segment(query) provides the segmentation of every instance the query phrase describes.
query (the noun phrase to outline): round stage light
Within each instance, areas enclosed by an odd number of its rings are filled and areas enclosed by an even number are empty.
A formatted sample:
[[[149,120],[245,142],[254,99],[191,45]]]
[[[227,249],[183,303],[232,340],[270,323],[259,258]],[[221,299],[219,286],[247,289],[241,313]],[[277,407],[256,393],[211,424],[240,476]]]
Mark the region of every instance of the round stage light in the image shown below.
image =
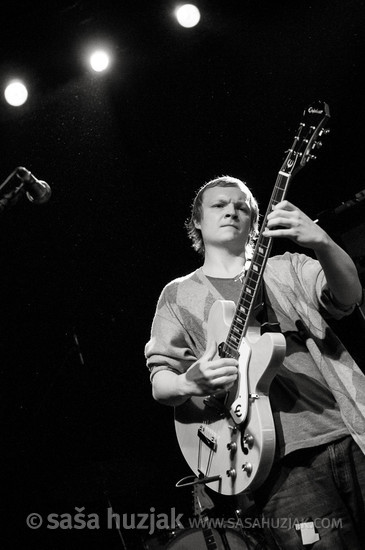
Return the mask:
[[[107,69],[109,65],[110,61],[109,55],[104,51],[102,50],[96,50],[90,57],[90,64],[93,70],[97,72],[101,72]]]
[[[14,80],[7,85],[5,89],[4,94],[6,101],[12,106],[18,107],[24,104],[27,100],[28,96],[28,92],[26,86],[19,80]]]
[[[187,28],[191,28],[195,26],[199,23],[200,19],[200,11],[195,5],[191,4],[185,4],[176,9],[175,14],[178,21],[180,25]]]

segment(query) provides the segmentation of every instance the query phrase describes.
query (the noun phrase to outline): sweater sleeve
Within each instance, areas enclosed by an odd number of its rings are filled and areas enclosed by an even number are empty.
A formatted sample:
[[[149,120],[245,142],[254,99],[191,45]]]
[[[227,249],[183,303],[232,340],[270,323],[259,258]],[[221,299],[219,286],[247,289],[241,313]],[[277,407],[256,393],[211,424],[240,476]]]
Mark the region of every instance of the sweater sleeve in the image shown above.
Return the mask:
[[[330,318],[339,319],[352,313],[356,304],[348,306],[341,304],[336,300],[328,286],[325,275],[319,261],[302,254],[294,254],[289,257],[291,257],[292,266],[304,291],[307,295],[308,300],[320,311],[324,318]]]
[[[145,355],[147,362],[147,366],[150,370],[151,378],[160,370],[171,370],[177,374],[185,372],[189,367],[197,358],[193,352],[191,338],[185,328],[183,322],[180,310],[176,303],[176,285],[170,284],[165,287],[160,296],[152,324],[150,338],[145,347]]]

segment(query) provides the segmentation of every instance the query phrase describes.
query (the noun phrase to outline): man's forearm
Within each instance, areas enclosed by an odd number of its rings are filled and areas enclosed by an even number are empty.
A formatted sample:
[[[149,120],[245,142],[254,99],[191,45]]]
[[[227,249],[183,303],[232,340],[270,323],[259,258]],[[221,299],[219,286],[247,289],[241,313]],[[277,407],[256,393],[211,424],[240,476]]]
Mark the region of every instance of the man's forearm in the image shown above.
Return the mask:
[[[185,402],[190,397],[183,393],[182,386],[182,378],[184,375],[180,375],[168,370],[161,370],[155,374],[152,380],[152,393],[155,400],[162,404],[173,406],[178,406]]]
[[[344,305],[352,305],[360,302],[362,295],[362,289],[355,264],[349,255],[328,236],[328,241],[314,251],[324,271],[329,288],[337,301]]]

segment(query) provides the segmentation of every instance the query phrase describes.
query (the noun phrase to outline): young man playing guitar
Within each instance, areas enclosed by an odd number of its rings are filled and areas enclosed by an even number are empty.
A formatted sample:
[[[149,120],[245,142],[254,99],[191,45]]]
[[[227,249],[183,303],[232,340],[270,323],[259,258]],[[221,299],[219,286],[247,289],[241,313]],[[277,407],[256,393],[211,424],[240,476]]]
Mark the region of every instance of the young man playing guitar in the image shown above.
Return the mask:
[[[335,243],[326,232],[289,201],[283,200],[274,205],[265,219],[263,238],[287,238],[314,252],[316,259],[301,253],[287,253],[267,259],[255,305],[264,304],[264,309],[254,306],[251,320],[284,334],[286,347],[285,359],[277,367],[270,386],[270,400],[276,435],[275,459],[265,481],[252,492],[264,516],[263,526],[269,547],[292,550],[301,548],[359,550],[364,547],[365,467],[364,411],[365,379],[348,353],[326,323],[326,317],[338,318],[351,313],[362,298],[362,290],[355,266],[348,254]],[[239,361],[233,354],[219,355],[213,338],[207,349],[207,321],[210,308],[216,300],[230,300],[237,303],[258,229],[258,205],[248,187],[240,180],[226,176],[209,181],[196,194],[187,228],[194,247],[204,258],[203,265],[191,274],[173,281],[164,288],[158,303],[146,352],[147,364],[151,373],[153,397],[161,403],[179,408],[195,397],[221,395],[232,390],[237,382]]]

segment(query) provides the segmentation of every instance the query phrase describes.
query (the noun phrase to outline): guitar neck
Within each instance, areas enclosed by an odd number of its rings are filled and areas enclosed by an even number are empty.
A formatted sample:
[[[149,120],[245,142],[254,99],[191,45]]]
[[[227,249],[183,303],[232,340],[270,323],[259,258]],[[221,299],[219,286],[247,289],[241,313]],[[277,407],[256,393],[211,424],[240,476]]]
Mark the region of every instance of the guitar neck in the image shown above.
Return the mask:
[[[291,177],[307,164],[313,158],[317,158],[312,153],[313,149],[321,147],[322,143],[316,140],[330,131],[323,129],[330,117],[328,104],[321,102],[317,102],[304,111],[303,115],[304,119],[299,126],[297,134],[284,162],[278,174],[268,207],[255,248],[249,269],[247,273],[240,297],[226,340],[219,348],[220,356],[230,356],[238,358],[240,345],[248,329],[248,322],[252,312],[264,269],[271,249],[272,239],[263,235],[266,225],[268,215],[274,206],[285,198]]]
[[[285,171],[286,161],[278,174],[265,216],[261,226],[261,230],[256,244],[251,263],[246,275],[241,293],[225,344],[222,351],[226,354],[236,356],[242,340],[248,329],[248,321],[252,312],[264,269],[271,250],[272,238],[263,236],[263,232],[266,226],[267,216],[271,212],[273,207],[285,198],[289,185],[291,174]]]
[[[201,513],[200,517],[202,521],[202,529],[205,542],[207,550],[218,550],[218,548],[214,534],[212,530],[209,526],[209,521],[207,516],[202,514]]]

